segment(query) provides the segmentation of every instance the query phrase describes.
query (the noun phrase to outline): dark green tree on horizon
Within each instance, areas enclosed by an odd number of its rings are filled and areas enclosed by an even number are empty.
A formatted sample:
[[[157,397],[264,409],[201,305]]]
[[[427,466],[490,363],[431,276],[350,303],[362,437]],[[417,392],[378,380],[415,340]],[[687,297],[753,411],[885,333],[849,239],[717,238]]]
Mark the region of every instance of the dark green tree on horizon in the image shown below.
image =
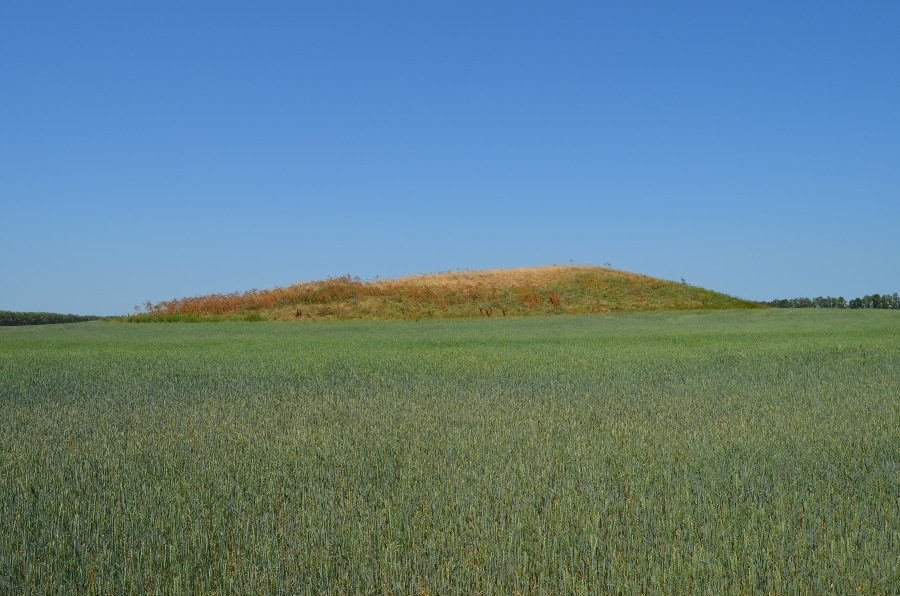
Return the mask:
[[[13,326],[53,324],[83,322],[99,319],[101,317],[54,313],[36,312],[20,312],[4,311],[0,310],[0,326]]]
[[[860,309],[900,309],[900,297],[897,293],[880,295],[876,293],[847,301],[842,297],[817,297],[812,299],[804,297],[788,299],[777,299],[764,304],[777,308],[837,308]]]

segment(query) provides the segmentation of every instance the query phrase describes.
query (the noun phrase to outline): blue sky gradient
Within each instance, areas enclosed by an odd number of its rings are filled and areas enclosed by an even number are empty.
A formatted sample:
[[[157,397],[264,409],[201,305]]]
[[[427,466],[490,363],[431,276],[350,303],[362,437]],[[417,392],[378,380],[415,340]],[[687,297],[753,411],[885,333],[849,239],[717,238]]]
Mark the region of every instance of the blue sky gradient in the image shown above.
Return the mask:
[[[900,3],[777,2],[333,2],[2,3],[0,20],[0,310],[125,314],[144,301],[283,285],[350,273],[368,278],[452,270],[611,262],[615,268],[687,282],[749,299],[826,295],[854,296],[900,291]]]

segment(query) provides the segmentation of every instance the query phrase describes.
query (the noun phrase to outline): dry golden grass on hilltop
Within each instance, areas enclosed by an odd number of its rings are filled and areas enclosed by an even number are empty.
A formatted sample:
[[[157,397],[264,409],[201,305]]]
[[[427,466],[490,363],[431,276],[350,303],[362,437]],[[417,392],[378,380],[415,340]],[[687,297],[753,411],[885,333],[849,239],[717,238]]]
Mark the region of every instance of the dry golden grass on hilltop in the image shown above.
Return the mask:
[[[570,277],[573,272],[593,272],[602,271],[610,275],[617,275],[639,277],[634,274],[591,266],[566,266],[554,265],[549,266],[471,271],[452,271],[440,273],[405,276],[385,283],[393,283],[445,287],[459,287],[473,285],[487,285],[515,287],[556,283]]]
[[[348,276],[272,289],[178,299],[145,306],[145,312],[135,315],[133,320],[226,320],[230,319],[303,321],[345,319],[401,319],[515,316],[699,309],[755,308],[759,305],[704,289],[627,272],[591,266],[544,266],[546,267],[449,272],[410,276],[388,280],[365,281]]]

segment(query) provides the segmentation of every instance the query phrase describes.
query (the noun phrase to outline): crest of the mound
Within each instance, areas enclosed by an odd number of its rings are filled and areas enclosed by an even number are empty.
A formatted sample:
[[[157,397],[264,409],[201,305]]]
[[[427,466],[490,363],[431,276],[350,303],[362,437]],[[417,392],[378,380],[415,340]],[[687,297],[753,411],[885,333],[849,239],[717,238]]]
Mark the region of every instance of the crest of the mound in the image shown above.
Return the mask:
[[[437,273],[406,276],[393,281],[419,285],[428,285],[452,287],[459,285],[486,284],[501,287],[505,286],[540,285],[556,283],[579,275],[583,276],[588,275],[608,277],[635,277],[635,274],[619,271],[609,268],[603,268],[592,266],[554,266],[550,266],[481,270],[460,270]]]

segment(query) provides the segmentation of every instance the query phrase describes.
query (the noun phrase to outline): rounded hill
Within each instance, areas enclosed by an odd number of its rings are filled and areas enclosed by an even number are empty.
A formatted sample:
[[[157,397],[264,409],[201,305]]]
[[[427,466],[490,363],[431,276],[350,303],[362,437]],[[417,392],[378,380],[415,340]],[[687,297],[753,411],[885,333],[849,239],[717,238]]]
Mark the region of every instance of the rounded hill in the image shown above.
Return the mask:
[[[349,276],[295,284],[288,287],[175,299],[154,304],[146,303],[143,311],[132,316],[133,320],[284,320],[299,321],[364,319],[369,320],[519,316],[679,310],[760,308],[762,305],[698,287],[617,270],[592,266],[547,266],[543,267],[475,271],[461,270],[383,280],[365,280]]]

